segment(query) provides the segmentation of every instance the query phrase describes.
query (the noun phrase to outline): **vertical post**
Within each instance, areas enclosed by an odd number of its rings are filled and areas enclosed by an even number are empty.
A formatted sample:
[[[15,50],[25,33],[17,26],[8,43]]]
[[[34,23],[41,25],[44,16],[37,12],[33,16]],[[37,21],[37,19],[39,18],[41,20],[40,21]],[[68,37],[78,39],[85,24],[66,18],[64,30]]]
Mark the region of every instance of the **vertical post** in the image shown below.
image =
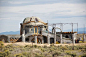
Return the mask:
[[[31,38],[29,38],[29,43],[31,43]]]
[[[85,38],[85,33],[83,36],[83,41],[84,43],[86,39]]]
[[[10,44],[10,36],[8,36],[8,41]]]
[[[77,24],[77,35],[78,33],[78,22]]]
[[[72,24],[72,34],[73,32],[73,22]]]
[[[74,34],[72,34],[73,44],[75,44]]]
[[[50,43],[49,33],[49,29],[47,27],[48,30],[47,35],[47,39],[49,45]],[[47,19],[47,23],[49,27],[48,21]]]
[[[22,42],[25,42],[25,30],[23,30],[22,38]]]
[[[61,30],[62,32],[63,30],[63,24],[62,22],[60,26]]]
[[[44,43],[44,39],[42,37],[42,45]]]
[[[60,35],[60,42],[62,45],[62,32]]]
[[[37,45],[37,36],[35,36],[35,42]]]
[[[73,46],[72,50],[74,50],[75,39],[74,38],[74,34],[72,32],[72,34]]]
[[[48,44],[50,44],[50,39],[48,34],[47,37]]]
[[[83,37],[83,42],[85,42],[85,24],[84,26]]]
[[[54,39],[54,44],[56,44],[56,28],[54,28],[54,34],[55,32]]]

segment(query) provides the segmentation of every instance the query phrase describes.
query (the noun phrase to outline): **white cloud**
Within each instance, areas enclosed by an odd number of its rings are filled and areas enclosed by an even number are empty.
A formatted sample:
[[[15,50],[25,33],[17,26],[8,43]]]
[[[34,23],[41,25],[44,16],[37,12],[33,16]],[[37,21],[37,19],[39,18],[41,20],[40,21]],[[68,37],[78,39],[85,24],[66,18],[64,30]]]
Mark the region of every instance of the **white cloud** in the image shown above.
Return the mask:
[[[34,5],[19,6],[2,7],[0,7],[0,21],[2,19],[6,19],[4,18],[9,19],[15,19],[16,21],[14,22],[17,26],[13,26],[18,28],[16,29],[14,28],[10,29],[12,30],[16,30],[15,31],[18,29],[19,31],[18,27],[19,29],[18,24],[19,26],[20,20],[22,23],[22,20],[26,17],[36,16],[41,18],[42,19],[46,22],[48,19],[50,24],[50,21],[52,23],[56,22],[54,23],[58,22],[56,23],[61,22],[66,22],[64,23],[69,22],[69,23],[72,22],[78,23],[76,22],[84,24],[86,20],[86,17],[78,17],[80,16],[86,16],[86,7],[85,6],[86,4],[76,4],[62,3],[64,4],[60,3],[55,3],[53,4],[48,4]],[[14,4],[18,4],[27,3],[25,2],[15,2],[14,3]],[[4,30],[2,29],[2,31],[5,31],[8,29],[5,30],[5,27],[2,26],[2,28],[4,28]],[[11,27],[13,24],[6,23]],[[70,18],[58,18],[61,17],[67,17],[67,16]],[[83,26],[81,25],[80,25],[79,28]],[[18,19],[18,21],[16,24],[17,19]],[[77,17],[73,17],[73,16],[77,16]],[[69,17],[72,16],[72,18]],[[13,3],[13,2],[9,2],[12,3]],[[9,28],[8,30],[10,31]]]
[[[60,3],[56,3],[54,4],[50,4],[36,5],[30,5],[24,6],[10,7],[0,7],[1,11],[0,9],[0,12],[6,12],[19,13],[23,14],[24,13],[45,13],[43,14],[52,13],[54,12],[54,14],[58,14],[60,16],[68,16],[66,15],[70,16],[68,15],[73,16],[71,15],[75,16],[82,15],[86,15],[86,7],[85,6],[86,4],[71,4],[63,3],[65,4]]]
[[[29,3],[31,2],[23,1],[10,1],[7,3],[14,4],[21,4],[25,3]]]

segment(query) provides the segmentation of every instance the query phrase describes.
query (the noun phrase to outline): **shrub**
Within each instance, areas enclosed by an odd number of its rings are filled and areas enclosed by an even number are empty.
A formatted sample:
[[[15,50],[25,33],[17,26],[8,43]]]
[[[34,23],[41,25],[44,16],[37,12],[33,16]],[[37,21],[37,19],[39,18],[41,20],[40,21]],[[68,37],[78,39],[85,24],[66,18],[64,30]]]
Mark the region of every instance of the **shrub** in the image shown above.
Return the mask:
[[[41,46],[38,46],[38,48],[41,48]]]
[[[45,46],[44,44],[44,48],[47,48],[46,44]]]
[[[70,51],[66,51],[66,54],[71,55],[73,57],[77,56],[76,55],[76,53],[71,53]]]
[[[64,49],[65,50],[69,49],[65,46],[60,48],[63,50],[64,53]]]
[[[30,53],[24,52],[21,54],[27,57],[30,57]]]
[[[1,40],[0,43],[0,48],[2,51],[3,46],[4,48],[4,44]]]
[[[60,44],[57,40],[56,44]]]
[[[70,55],[72,53],[70,51],[66,51],[66,54]]]
[[[31,47],[29,45],[25,45],[24,48],[29,47]]]
[[[68,46],[70,47],[67,49],[72,50],[72,46]]]
[[[3,57],[8,56],[10,55],[10,51],[9,50],[5,50],[3,54],[5,56]]]
[[[45,52],[45,49],[43,48],[40,49],[42,50],[40,51]]]
[[[33,45],[33,47],[37,48],[37,45]]]
[[[42,54],[36,53],[35,52],[35,57],[44,57]]]
[[[4,57],[3,54],[3,52],[0,52],[0,57]]]
[[[20,54],[16,54],[13,56],[20,57],[24,57],[26,56],[22,55],[22,53],[18,53]]]
[[[60,52],[56,51],[51,55],[54,57],[56,54],[57,56],[61,54]]]
[[[86,57],[86,53],[85,52],[82,56],[81,54],[81,57]]]
[[[71,53],[71,56],[75,57],[76,55],[76,53]]]

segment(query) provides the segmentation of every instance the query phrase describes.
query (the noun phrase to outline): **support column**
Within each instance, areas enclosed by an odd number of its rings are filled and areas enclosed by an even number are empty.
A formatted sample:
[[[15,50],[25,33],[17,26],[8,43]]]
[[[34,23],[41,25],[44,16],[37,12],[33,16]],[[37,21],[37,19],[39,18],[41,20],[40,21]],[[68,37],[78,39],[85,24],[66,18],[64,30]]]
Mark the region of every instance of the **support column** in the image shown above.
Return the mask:
[[[35,36],[35,42],[37,45],[37,36]]]
[[[60,42],[62,45],[62,34],[60,34]]]
[[[54,27],[54,44],[56,44],[56,29]]]
[[[29,38],[29,43],[31,43],[31,38]]]
[[[86,39],[85,38],[85,33],[83,36],[83,41],[84,43]]]
[[[10,44],[10,36],[8,36],[8,41]]]
[[[74,34],[72,34],[73,45],[74,44],[75,44]]]
[[[44,39],[42,37],[42,44],[44,44]]]
[[[48,34],[47,37],[48,44],[50,44],[50,39]]]
[[[25,30],[23,30],[22,38],[22,42],[25,42]]]

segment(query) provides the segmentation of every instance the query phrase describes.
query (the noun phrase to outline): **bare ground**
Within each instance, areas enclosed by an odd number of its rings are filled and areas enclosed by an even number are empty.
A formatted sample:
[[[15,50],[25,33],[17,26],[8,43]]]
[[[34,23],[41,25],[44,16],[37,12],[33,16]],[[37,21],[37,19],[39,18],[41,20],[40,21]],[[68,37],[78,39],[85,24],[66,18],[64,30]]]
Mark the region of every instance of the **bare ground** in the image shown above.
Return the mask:
[[[13,44],[14,45],[24,46],[27,45],[31,45],[44,46],[50,46],[52,44],[42,44],[30,43],[18,42],[16,43],[4,43],[5,47],[7,45]],[[69,45],[67,46],[72,46],[73,44],[53,44],[56,46],[63,45],[61,46]],[[73,45],[77,46],[78,44],[79,46],[84,45],[86,45],[86,43],[77,43]]]

